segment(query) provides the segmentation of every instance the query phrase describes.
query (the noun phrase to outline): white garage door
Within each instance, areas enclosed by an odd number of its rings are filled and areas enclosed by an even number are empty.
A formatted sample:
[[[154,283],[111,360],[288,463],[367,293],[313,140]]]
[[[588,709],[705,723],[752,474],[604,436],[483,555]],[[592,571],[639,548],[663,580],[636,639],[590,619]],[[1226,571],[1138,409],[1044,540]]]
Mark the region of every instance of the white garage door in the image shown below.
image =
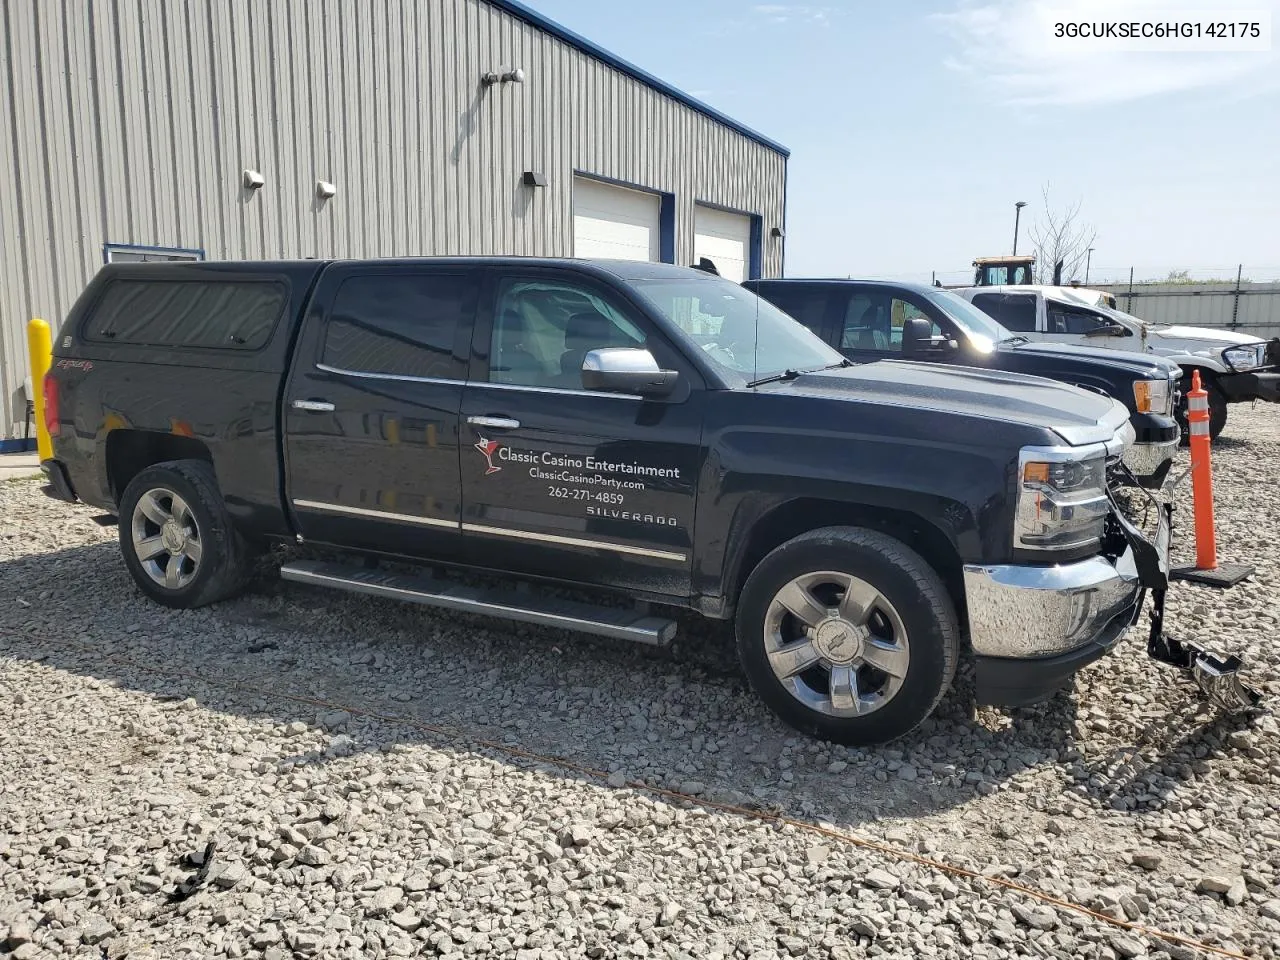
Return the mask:
[[[751,233],[751,221],[748,216],[726,212],[702,206],[695,206],[695,263],[704,257],[712,261],[722,277],[737,282],[747,279]]]
[[[606,184],[576,176],[573,181],[573,254],[579,258],[600,258],[647,261],[658,261],[660,256],[660,199],[656,195]]]

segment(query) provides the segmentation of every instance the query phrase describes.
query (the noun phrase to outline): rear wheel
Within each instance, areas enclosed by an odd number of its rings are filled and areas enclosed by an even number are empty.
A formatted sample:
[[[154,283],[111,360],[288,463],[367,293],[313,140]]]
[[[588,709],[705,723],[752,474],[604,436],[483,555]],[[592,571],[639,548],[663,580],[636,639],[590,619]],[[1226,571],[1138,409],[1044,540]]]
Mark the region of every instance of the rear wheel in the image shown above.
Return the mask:
[[[229,597],[242,587],[249,569],[246,545],[232,525],[211,467],[200,460],[167,461],[144,469],[129,483],[120,501],[119,537],[126,565],[140,589],[157,602],[174,608],[194,608]]]
[[[770,553],[749,576],[740,600],[736,628],[741,662],[754,690],[782,719],[803,732],[844,744],[861,745],[880,743],[905,735],[930,714],[954,677],[959,651],[959,630],[954,608],[939,575],[914,551],[884,534],[859,528],[835,527],[813,531],[787,542]]]
[[[1211,440],[1216,440],[1224,428],[1227,420],[1228,406],[1226,397],[1212,377],[1202,373],[1201,379],[1203,388],[1207,391],[1210,417],[1209,427]],[[1192,388],[1191,378],[1188,374],[1181,379],[1179,385],[1180,397],[1175,416],[1181,431],[1181,442],[1184,447],[1189,443],[1189,429],[1187,419],[1187,394]]]

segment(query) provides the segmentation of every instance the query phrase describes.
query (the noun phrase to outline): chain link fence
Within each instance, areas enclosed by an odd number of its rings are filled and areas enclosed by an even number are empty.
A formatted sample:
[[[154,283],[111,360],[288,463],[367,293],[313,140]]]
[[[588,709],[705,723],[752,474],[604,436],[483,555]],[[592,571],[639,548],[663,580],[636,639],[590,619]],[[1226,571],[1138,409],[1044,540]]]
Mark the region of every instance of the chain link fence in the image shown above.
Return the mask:
[[[1131,267],[1126,271],[1102,270],[1098,281],[1091,280],[1091,286],[1113,293],[1120,308],[1153,323],[1221,327],[1268,339],[1280,335],[1280,267],[1254,267],[1239,263],[1232,268],[1197,267],[1168,270],[1161,275]]]

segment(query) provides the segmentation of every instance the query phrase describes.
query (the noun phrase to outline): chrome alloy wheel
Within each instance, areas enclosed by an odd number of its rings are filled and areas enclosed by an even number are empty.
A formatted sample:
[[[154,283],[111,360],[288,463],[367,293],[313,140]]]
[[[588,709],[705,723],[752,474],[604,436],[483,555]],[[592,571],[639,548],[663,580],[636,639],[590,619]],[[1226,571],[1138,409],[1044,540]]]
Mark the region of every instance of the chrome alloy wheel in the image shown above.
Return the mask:
[[[882,708],[900,691],[910,663],[908,636],[901,618],[890,602],[872,585],[848,574],[821,570],[794,578],[775,595],[766,613],[764,629],[765,651],[775,676],[793,697],[814,711],[837,717],[863,716]]]
[[[132,542],[135,554],[142,567],[153,581],[167,589],[179,589],[190,584],[199,571],[203,552],[199,527],[187,503],[173,491],[158,486],[149,490],[136,502],[131,519]]]

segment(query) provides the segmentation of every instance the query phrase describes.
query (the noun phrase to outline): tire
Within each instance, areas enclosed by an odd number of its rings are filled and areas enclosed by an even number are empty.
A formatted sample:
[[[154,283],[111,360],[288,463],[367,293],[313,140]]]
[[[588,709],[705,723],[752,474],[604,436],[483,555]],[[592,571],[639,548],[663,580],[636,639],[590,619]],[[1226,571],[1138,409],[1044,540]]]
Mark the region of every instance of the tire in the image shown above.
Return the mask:
[[[232,524],[211,466],[203,461],[179,460],[156,464],[141,471],[128,485],[119,503],[119,538],[125,564],[138,587],[153,600],[168,607],[188,609],[203,606],[230,597],[244,587],[249,571],[249,551]]]
[[[845,745],[878,745],[906,735],[930,715],[954,679],[959,657],[960,633],[955,608],[940,577],[923,558],[899,541],[875,531],[850,527],[831,527],[808,532],[783,544],[766,556],[748,577],[739,601],[736,625],[740,662],[754,691],[784,722],[804,733]],[[847,619],[830,616],[836,605],[852,600]],[[805,610],[807,622],[791,611],[794,606]]]
[[[1215,382],[1212,376],[1202,373],[1201,382],[1208,395],[1208,401],[1210,417],[1210,438],[1215,441],[1225,427],[1228,413],[1228,403],[1225,395]],[[1174,414],[1181,431],[1181,446],[1189,445],[1189,431],[1187,419],[1187,394],[1192,388],[1190,375],[1183,377],[1179,383],[1180,399]]]

